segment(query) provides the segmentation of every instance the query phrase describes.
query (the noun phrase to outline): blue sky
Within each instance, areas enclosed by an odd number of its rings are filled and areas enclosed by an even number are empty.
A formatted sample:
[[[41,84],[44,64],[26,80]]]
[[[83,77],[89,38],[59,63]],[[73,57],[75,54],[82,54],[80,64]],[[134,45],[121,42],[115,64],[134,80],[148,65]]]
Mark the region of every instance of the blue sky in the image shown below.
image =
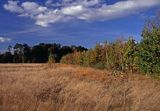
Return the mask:
[[[89,0],[91,1],[85,0],[17,0],[19,1],[12,0],[6,1],[8,0],[0,0],[0,51],[4,51],[8,45],[13,45],[16,43],[26,43],[30,45],[33,45],[44,42],[45,43],[60,43],[63,45],[82,45],[88,48],[93,47],[97,43],[107,41],[105,40],[112,41],[117,38],[122,37],[126,38],[132,35],[138,42],[141,38],[140,36],[146,19],[149,18],[154,17],[159,9],[160,5],[160,0]]]

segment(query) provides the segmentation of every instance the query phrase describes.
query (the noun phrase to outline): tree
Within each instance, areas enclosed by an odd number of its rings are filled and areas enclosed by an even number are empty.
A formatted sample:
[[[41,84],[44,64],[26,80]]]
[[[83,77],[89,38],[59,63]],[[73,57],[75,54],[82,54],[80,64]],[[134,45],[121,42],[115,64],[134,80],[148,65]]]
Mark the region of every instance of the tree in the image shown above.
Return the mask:
[[[140,70],[146,73],[159,73],[160,71],[160,25],[157,23],[160,23],[160,19],[154,19],[152,20],[147,22],[147,23],[144,28],[142,35],[142,39],[140,43],[138,49],[139,47],[139,52],[138,57],[139,55],[139,61],[138,63]]]
[[[24,45],[20,44],[17,43],[14,47],[14,56],[15,54],[14,58],[14,62],[17,63],[22,63],[23,59],[22,61],[23,57],[23,46]]]
[[[5,52],[6,53],[2,54],[0,58],[1,58],[1,62],[4,63],[12,63],[13,61],[13,54],[12,56],[11,52],[7,52],[9,51]]]
[[[136,52],[136,45],[135,40],[131,37],[130,36],[128,40],[125,44],[124,55],[124,64],[125,70],[127,70],[133,72],[134,68],[135,68],[135,64]]]
[[[22,62],[25,63],[30,63],[31,61],[31,49],[27,44],[23,44],[23,53]]]

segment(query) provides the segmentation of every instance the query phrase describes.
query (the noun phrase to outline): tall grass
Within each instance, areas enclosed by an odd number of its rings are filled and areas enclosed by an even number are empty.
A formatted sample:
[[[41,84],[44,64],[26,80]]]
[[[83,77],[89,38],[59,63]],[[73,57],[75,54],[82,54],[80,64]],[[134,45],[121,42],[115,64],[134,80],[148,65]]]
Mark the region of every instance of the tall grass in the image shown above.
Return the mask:
[[[55,64],[56,68],[51,69],[46,66],[46,64],[25,64],[11,65],[9,64],[5,65],[1,64],[0,67],[0,111],[125,111],[159,111],[160,107],[160,83],[145,76],[133,74],[117,75],[113,75],[109,72],[90,68],[86,68],[73,65]]]

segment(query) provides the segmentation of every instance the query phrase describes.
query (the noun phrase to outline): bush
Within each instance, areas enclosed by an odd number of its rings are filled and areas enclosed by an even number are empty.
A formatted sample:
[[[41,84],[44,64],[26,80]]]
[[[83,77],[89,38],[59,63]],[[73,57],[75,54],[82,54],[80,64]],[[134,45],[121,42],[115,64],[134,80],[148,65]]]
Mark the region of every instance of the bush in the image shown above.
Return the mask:
[[[56,63],[56,56],[53,54],[51,52],[48,58],[48,64],[50,68],[53,67],[53,64]]]

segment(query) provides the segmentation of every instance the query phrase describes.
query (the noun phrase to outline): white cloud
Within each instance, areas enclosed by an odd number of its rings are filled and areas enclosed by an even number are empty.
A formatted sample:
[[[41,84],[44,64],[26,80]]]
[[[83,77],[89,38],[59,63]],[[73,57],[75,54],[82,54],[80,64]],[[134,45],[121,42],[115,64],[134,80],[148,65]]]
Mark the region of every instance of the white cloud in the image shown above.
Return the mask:
[[[78,6],[71,6],[63,8],[62,8],[61,12],[65,15],[73,16],[78,15],[84,13],[85,13],[86,9],[81,5],[76,5]]]
[[[129,1],[124,1],[118,2],[112,5],[106,5],[106,4],[102,6],[103,7],[96,9],[91,10],[93,11],[89,11],[89,12],[82,15],[85,18],[83,19],[90,20],[107,20],[123,17],[129,15],[138,13],[143,10],[150,7],[158,5],[160,5],[160,1],[158,0],[127,0]]]
[[[39,6],[37,3],[33,2],[23,2],[25,3],[21,3],[23,4],[21,5],[25,11],[34,11],[35,8],[36,10]]]
[[[45,5],[50,6],[53,2],[53,0],[47,0],[45,3]]]
[[[119,1],[114,4],[109,5],[104,1],[106,0],[61,0],[58,2],[56,2],[52,0],[47,0],[45,4],[47,6],[44,6],[40,5],[35,2],[24,2],[20,4],[19,2],[15,1],[8,1],[8,3],[4,5],[4,8],[9,11],[13,12],[18,13],[19,16],[25,16],[30,17],[30,18],[35,20],[35,24],[45,27],[47,27],[49,24],[59,22],[66,21],[74,19],[78,19],[86,21],[94,21],[109,20],[118,18],[130,15],[130,14],[134,14],[139,13],[145,9],[148,8],[155,6],[160,5],[160,0],[131,0]]]
[[[12,40],[9,38],[4,37],[0,37],[0,43],[2,43],[7,42]]]
[[[21,14],[19,15],[22,16],[29,16],[34,19],[35,19],[36,16],[47,11],[47,7],[41,6],[34,2],[25,2],[21,4],[22,9],[23,7],[24,12]]]
[[[23,9],[20,7],[18,5],[19,2],[17,1],[8,1],[8,4],[5,4],[4,7],[5,9],[12,12],[23,13]]]
[[[55,10],[47,12],[44,14],[40,14],[37,16],[36,17],[36,24],[41,26],[46,27],[49,25],[47,24],[58,22],[64,19],[64,16],[60,14]]]
[[[87,7],[99,5],[106,2],[103,2],[106,0],[62,0],[62,3],[60,3],[64,6],[69,6],[78,5],[82,5]]]

